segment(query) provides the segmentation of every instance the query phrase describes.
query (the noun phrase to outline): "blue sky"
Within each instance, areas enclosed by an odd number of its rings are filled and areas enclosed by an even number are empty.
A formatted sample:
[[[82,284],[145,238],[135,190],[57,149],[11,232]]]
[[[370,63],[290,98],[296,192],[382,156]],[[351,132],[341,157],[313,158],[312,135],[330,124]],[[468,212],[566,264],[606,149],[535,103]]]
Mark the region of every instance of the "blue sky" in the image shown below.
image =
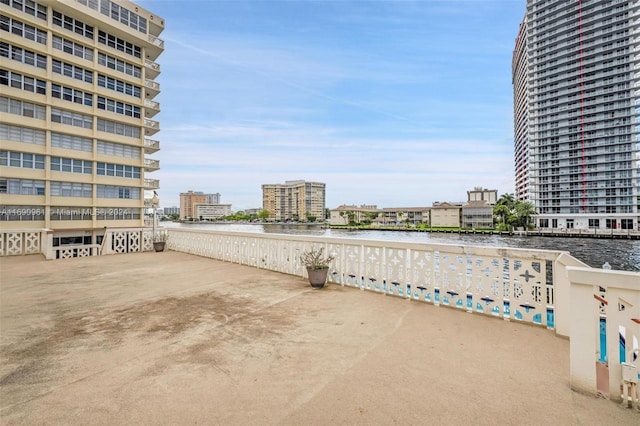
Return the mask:
[[[179,204],[179,193],[190,190],[221,194],[221,201],[236,210],[262,206],[261,184],[301,179],[326,183],[326,202],[328,209],[344,204],[375,204],[379,207],[430,206],[433,201],[464,201],[467,191],[477,186],[513,193],[511,53],[525,9],[525,0],[367,1],[230,1],[150,0],[137,3],[165,19],[165,51],[158,60],[163,71],[157,80],[161,85],[161,113],[156,116],[162,130],[152,138],[161,141],[161,151],[151,157],[161,160],[161,170],[147,176],[162,181],[159,193],[162,208]]]

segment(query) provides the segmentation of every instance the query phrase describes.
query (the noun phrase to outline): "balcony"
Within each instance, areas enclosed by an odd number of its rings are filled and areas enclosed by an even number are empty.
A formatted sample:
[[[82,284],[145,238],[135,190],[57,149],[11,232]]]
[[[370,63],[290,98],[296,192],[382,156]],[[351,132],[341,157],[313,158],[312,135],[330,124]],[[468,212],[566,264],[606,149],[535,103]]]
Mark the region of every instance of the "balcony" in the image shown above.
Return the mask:
[[[175,423],[196,423],[204,418],[226,424],[255,424],[257,418],[276,424],[416,424],[435,417],[441,424],[466,424],[473,418],[497,424],[637,424],[638,412],[621,409],[617,403],[571,390],[573,370],[587,365],[594,370],[595,347],[585,350],[579,364],[568,358],[578,340],[557,338],[551,330],[440,307],[415,299],[384,295],[336,284],[312,291],[300,276],[206,258],[216,251],[222,257],[246,250],[249,258],[272,265],[291,244],[306,243],[276,236],[268,246],[259,234],[242,236],[247,245],[236,245],[235,236],[222,235],[212,247],[210,234],[193,229],[169,230],[168,251],[89,257],[64,261],[82,264],[82,268],[67,268],[62,275],[57,261],[45,261],[34,255],[3,259],[3,281],[22,284],[8,287],[2,297],[3,348],[10,362],[3,363],[5,377],[14,378],[2,384],[3,423],[37,424],[53,418],[60,424],[95,423],[114,424],[153,419],[175,419]],[[577,295],[587,308],[570,310],[584,317],[571,324],[589,336],[597,334],[590,324],[600,306],[593,293],[604,283],[619,282],[619,271],[568,270],[567,276],[584,275],[558,283],[563,292],[579,285]],[[40,327],[27,334],[33,324],[48,324],[50,312],[64,312],[66,316],[53,327]],[[206,398],[194,398],[194,389],[206,389],[216,395],[215,405]],[[618,310],[616,287],[607,289],[610,310]],[[55,365],[57,374],[43,374],[28,365]],[[47,310],[33,309],[25,300],[47,300]],[[17,351],[38,346],[47,341],[48,351]],[[187,255],[192,248],[207,251],[206,255]],[[87,283],[87,269],[100,278]],[[332,243],[311,237],[306,244]],[[121,237],[121,243],[131,244],[140,239]],[[123,400],[122,395],[139,395],[141,399]],[[571,292],[571,306],[580,306]],[[149,388],[148,383],[172,384]],[[42,397],[25,399],[26,392]],[[49,285],[38,285],[46,275]]]
[[[152,99],[160,93],[160,84],[154,81],[149,79],[145,79],[144,83],[146,95],[147,95],[147,98]]]
[[[145,118],[143,122],[145,129],[145,135],[152,135],[156,133],[160,130],[159,123],[158,121],[153,120],[146,118]]]
[[[155,79],[161,73],[160,64],[157,63],[148,59],[145,59],[145,76],[150,79]]]
[[[152,154],[160,150],[160,142],[156,140],[145,138],[144,141],[144,146],[145,154]]]
[[[144,167],[146,172],[152,172],[157,170],[161,167],[160,166],[159,160],[155,160],[146,158],[144,160]]]
[[[164,41],[161,39],[151,34],[148,34],[148,42],[151,44],[146,47],[146,53],[150,60],[156,59],[162,52],[164,48]]]
[[[160,181],[156,179],[146,179],[145,177],[144,182],[144,189],[147,190],[156,190],[160,188]]]
[[[145,117],[150,118],[151,118],[160,112],[160,104],[157,102],[146,99],[144,101],[145,113]]]

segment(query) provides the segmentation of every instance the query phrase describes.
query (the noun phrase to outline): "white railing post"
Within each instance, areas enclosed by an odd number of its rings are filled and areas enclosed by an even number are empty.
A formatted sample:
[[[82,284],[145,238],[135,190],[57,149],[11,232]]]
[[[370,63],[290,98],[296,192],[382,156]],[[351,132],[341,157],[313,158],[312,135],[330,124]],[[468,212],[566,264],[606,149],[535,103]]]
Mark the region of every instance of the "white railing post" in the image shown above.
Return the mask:
[[[53,230],[43,229],[41,233],[41,251],[44,256],[46,260],[51,260],[55,259],[55,252],[53,248]]]
[[[573,305],[573,301],[570,292],[570,283],[567,271],[567,266],[584,267],[589,267],[566,253],[562,253],[553,263],[553,276],[554,308],[555,328],[556,334],[565,337],[569,337],[571,333],[571,309]]]

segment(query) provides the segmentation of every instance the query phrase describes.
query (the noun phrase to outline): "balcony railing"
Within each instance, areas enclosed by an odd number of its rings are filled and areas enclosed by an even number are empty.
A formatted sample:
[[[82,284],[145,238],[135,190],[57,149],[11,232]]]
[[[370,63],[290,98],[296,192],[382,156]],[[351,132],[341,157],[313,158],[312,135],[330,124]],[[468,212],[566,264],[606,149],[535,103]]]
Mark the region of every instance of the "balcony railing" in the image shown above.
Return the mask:
[[[159,130],[159,122],[157,121],[145,118],[144,121],[144,126],[155,130]]]
[[[160,104],[157,102],[145,99],[144,102],[144,103],[145,108],[149,108],[158,111],[160,110]]]
[[[157,37],[150,34],[148,34],[148,41],[155,46],[161,49],[164,49],[164,41],[161,39]]]
[[[160,181],[155,179],[146,179],[145,177],[144,182],[144,189],[146,190],[150,190],[159,189],[160,187]]]
[[[160,64],[158,64],[158,63],[145,58],[145,67],[147,67],[147,68],[157,72],[158,73],[160,73]]]
[[[147,78],[144,83],[145,87],[150,88],[154,90],[159,91],[160,89],[160,84],[152,80],[148,80]]]
[[[149,154],[157,152],[160,148],[160,142],[156,140],[146,138],[144,139],[144,143],[145,153]]]
[[[160,164],[159,160],[147,159],[146,157],[144,160],[144,166],[146,171],[155,171],[159,169],[160,168]]]

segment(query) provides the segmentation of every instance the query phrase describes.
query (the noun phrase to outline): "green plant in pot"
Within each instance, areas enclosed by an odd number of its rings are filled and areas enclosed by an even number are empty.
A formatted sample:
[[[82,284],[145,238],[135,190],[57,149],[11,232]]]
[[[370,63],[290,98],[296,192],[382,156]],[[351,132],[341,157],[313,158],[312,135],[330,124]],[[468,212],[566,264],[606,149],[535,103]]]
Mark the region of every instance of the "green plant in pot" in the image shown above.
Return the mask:
[[[317,249],[313,249],[303,252],[300,256],[301,263],[306,267],[310,284],[315,288],[323,288],[326,282],[330,264],[334,257],[330,255],[325,257],[324,252],[324,248]]]
[[[153,241],[154,249],[156,252],[160,252],[164,251],[168,237],[168,233],[165,231],[159,231],[154,234]]]

